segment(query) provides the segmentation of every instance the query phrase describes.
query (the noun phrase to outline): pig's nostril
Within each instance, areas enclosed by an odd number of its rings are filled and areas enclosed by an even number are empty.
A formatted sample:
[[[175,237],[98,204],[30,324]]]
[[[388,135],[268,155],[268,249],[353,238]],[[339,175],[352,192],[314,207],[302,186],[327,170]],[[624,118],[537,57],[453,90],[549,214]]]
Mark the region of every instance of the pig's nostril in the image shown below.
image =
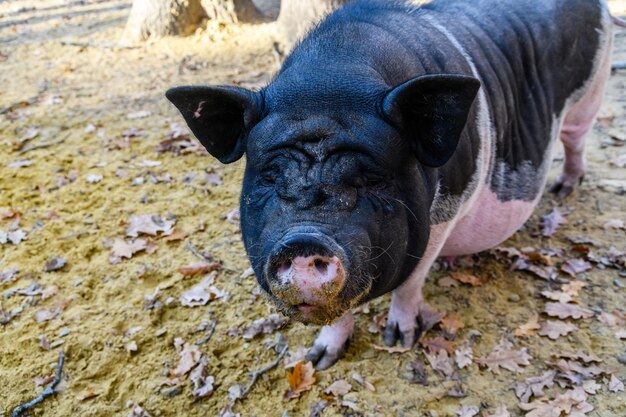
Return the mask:
[[[291,260],[287,260],[280,264],[280,265],[278,268],[277,273],[280,275],[282,275],[286,273],[291,267]]]
[[[314,262],[315,267],[317,271],[321,274],[326,274],[328,267],[329,263],[321,259],[316,259]]]

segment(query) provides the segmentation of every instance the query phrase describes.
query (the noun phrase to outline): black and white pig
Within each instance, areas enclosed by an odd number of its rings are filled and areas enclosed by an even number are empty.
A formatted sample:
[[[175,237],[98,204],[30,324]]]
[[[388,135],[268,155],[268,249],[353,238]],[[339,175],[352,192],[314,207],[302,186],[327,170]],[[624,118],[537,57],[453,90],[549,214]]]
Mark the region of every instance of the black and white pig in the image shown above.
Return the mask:
[[[421,6],[399,1],[355,0],[326,17],[292,52],[273,81],[258,93],[233,86],[180,87],[169,90],[166,95],[180,111],[194,134],[212,155],[226,164],[247,156],[241,199],[241,225],[245,247],[259,284],[282,313],[302,322],[324,324],[307,357],[321,370],[338,360],[353,330],[352,308],[392,291],[392,301],[383,337],[386,344],[412,346],[419,334],[418,313],[423,302],[422,285],[435,258],[480,252],[503,242],[524,224],[542,196],[557,137],[563,142],[565,153],[564,170],[552,190],[562,197],[570,193],[585,175],[584,137],[593,125],[610,71],[613,26],[605,0],[437,0]]]

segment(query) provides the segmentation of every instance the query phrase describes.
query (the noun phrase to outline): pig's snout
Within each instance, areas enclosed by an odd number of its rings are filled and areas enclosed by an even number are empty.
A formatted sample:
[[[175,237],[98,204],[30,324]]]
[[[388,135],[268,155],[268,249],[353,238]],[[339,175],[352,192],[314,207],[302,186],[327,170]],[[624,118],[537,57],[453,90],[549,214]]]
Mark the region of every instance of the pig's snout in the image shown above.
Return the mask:
[[[326,293],[333,293],[335,289],[340,289],[343,285],[345,278],[345,274],[340,260],[336,257],[323,256],[315,254],[311,256],[297,256],[294,258],[283,261],[277,270],[276,276],[281,285],[293,285],[301,291],[304,302],[310,301],[317,305],[315,301]]]
[[[343,251],[331,239],[319,234],[292,234],[279,243],[279,248],[269,260],[267,269],[269,285],[272,294],[283,302],[286,306],[307,322],[310,316],[315,316],[334,309],[336,305],[338,296],[344,286],[346,275],[345,265],[342,261]]]

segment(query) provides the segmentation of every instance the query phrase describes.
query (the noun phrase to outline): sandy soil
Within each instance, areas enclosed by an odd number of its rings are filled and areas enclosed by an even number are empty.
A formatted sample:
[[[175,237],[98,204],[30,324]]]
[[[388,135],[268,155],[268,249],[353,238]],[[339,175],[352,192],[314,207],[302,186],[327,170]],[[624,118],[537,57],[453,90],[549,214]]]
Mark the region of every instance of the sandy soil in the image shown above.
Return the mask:
[[[285,342],[293,353],[313,340],[317,328],[294,323],[248,340],[237,331],[275,312],[257,292],[254,278],[240,276],[248,267],[236,222],[225,218],[236,207],[244,163],[222,166],[206,154],[157,152],[157,145],[178,130],[183,121],[162,94],[170,86],[186,84],[237,84],[252,87],[266,83],[278,66],[272,48],[275,29],[272,25],[211,27],[185,39],[167,39],[133,48],[115,48],[129,9],[129,1],[24,1],[0,2],[0,231],[24,231],[25,241],[0,245],[0,272],[19,269],[13,278],[0,278],[0,315],[8,322],[0,327],[0,416],[8,416],[14,407],[43,391],[34,378],[53,375],[60,348],[68,355],[57,394],[29,412],[34,416],[129,416],[131,401],[153,416],[216,416],[229,405],[228,388],[249,383],[248,372],[272,362]],[[502,337],[514,342],[515,349],[526,348],[532,359],[519,373],[503,370],[497,375],[474,363],[448,378],[432,369],[421,348],[400,354],[376,350],[381,335],[368,332],[368,325],[388,307],[390,297],[382,297],[358,315],[356,335],[344,359],[328,371],[316,373],[314,387],[296,400],[283,399],[288,383],[283,363],[262,375],[247,396],[235,404],[233,411],[243,416],[310,415],[312,407],[327,403],[321,415],[454,415],[462,407],[475,406],[488,413],[503,404],[513,416],[523,415],[514,392],[515,383],[544,372],[553,353],[579,350],[599,356],[608,372],[626,381],[626,342],[616,337],[626,307],[625,271],[592,263],[594,268],[576,277],[588,284],[577,299],[580,305],[592,309],[596,317],[574,321],[578,330],[556,340],[537,335],[514,337],[515,329],[537,316],[545,322],[543,290],[558,289],[566,274],[549,283],[527,272],[510,270],[507,263],[485,253],[456,267],[459,272],[476,274],[483,285],[446,287],[437,283],[450,272],[442,267],[432,273],[425,291],[430,304],[442,312],[456,312],[465,326],[452,339],[458,345],[471,339],[475,358],[487,356]],[[625,229],[603,227],[608,221],[626,220],[626,170],[610,163],[626,151],[626,117],[626,70],[612,75],[600,122],[588,140],[589,172],[581,189],[561,204],[547,195],[525,227],[502,246],[563,249],[551,259],[559,265],[574,254],[570,237],[582,234],[596,241],[590,252],[600,258],[611,246],[626,251]],[[123,237],[132,215],[156,214],[175,222],[175,228],[188,234],[182,241],[151,237],[157,251],[110,263],[111,241]],[[214,393],[195,399],[188,375],[173,386],[166,384],[179,362],[175,338],[193,343],[204,338],[213,320],[218,320],[211,339],[197,348],[208,361],[207,373],[214,377]],[[200,282],[203,276],[185,276],[176,269],[199,261],[190,246],[223,262],[213,285],[228,295],[198,307],[181,306],[180,295]],[[595,408],[589,416],[626,416],[626,393],[608,390],[609,373],[594,378],[601,385],[588,400]],[[567,219],[552,237],[541,237],[541,218],[557,206]],[[339,398],[322,393],[333,381],[347,379],[353,388]],[[426,362],[427,385],[411,383],[411,363]],[[617,31],[615,60],[626,60],[626,31]],[[45,272],[45,263],[58,256],[68,261],[61,269]],[[358,373],[376,389],[371,392],[352,378]],[[565,391],[555,386],[545,391],[550,399]],[[448,395],[457,384],[466,395],[462,397]],[[614,324],[600,313],[616,312]],[[553,179],[563,163],[557,158],[552,174]],[[616,12],[624,12],[624,2],[614,2]],[[158,289],[157,303],[145,300]],[[442,333],[437,326],[431,336]]]

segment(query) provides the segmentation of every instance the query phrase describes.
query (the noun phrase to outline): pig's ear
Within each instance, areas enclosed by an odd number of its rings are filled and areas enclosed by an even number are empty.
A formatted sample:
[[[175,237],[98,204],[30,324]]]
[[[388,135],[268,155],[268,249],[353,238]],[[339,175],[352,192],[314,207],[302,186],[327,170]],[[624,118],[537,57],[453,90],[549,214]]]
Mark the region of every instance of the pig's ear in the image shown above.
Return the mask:
[[[242,88],[225,86],[205,87],[186,86],[169,89],[166,93],[166,97],[178,108],[191,130],[208,152],[223,163],[230,163],[240,159],[245,150],[247,137],[250,128],[257,120],[260,113],[261,101],[260,94]]]
[[[439,167],[446,163],[455,151],[461,134],[466,124],[471,107],[480,86],[480,81],[471,77],[459,75],[425,75],[410,80],[391,90],[385,97],[383,101],[383,111],[390,120],[399,127],[412,143],[417,158],[422,164],[432,167]]]

